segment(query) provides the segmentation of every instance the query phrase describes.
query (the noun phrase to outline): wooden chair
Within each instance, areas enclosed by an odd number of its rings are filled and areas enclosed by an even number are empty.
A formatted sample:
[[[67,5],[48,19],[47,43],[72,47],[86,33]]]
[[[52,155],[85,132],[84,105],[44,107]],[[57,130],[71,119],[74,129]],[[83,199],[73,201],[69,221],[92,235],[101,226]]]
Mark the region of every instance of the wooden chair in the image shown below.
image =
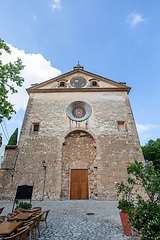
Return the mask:
[[[32,208],[32,210],[33,211],[35,216],[40,214],[42,209],[41,207],[36,207]]]
[[[42,213],[41,213],[35,217],[37,217],[37,220],[34,227],[35,229],[35,240],[37,237],[37,229],[40,237],[40,234],[39,225],[42,215],[44,214]],[[33,220],[33,219],[32,218],[32,220]]]
[[[31,236],[33,233],[33,240],[34,238],[34,232],[33,232],[35,224],[37,220],[35,218],[34,222],[33,220],[26,221],[22,223],[24,224],[22,226],[24,227],[19,228],[18,231],[27,226],[29,226],[29,239],[31,240]]]
[[[31,209],[34,211],[35,210],[41,210],[43,208],[39,207],[35,207]]]
[[[26,211],[26,209],[21,208],[17,209],[18,214],[19,213],[22,213]]]
[[[17,233],[22,232],[25,228],[26,230],[27,225],[29,227],[27,224],[26,226],[22,226],[17,229],[16,232]]]
[[[36,239],[36,234],[37,224],[39,216],[38,214],[37,216],[35,216],[31,217],[30,221],[33,221],[33,224],[30,231],[33,233],[33,238]],[[35,235],[34,232],[34,228],[35,230]]]
[[[7,217],[8,220],[15,216],[15,214],[13,213],[9,213],[8,212]]]
[[[28,231],[29,231],[29,227],[27,225],[23,230],[9,237],[5,237],[4,240],[26,240]]]
[[[0,214],[1,214],[3,210],[5,207],[1,207],[3,208],[0,208]]]
[[[40,221],[43,221],[44,223],[44,231],[46,227],[47,229],[47,221],[46,221],[48,214],[50,210],[47,210],[42,212],[43,214]]]
[[[7,217],[8,216],[4,216],[0,215],[0,220],[5,221]]]

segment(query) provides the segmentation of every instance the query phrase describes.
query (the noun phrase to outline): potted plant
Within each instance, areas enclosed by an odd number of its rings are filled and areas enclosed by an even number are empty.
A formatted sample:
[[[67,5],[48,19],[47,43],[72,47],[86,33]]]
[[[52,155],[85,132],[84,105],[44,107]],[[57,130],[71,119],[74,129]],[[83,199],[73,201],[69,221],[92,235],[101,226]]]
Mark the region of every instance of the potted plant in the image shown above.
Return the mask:
[[[146,240],[153,239],[160,239],[160,207],[158,204],[160,192],[160,173],[154,169],[153,163],[151,161],[149,164],[145,165],[141,162],[139,162],[135,159],[134,163],[130,163],[127,170],[128,174],[132,175],[132,179],[131,176],[128,180],[128,181],[132,186],[136,186],[141,187],[139,193],[135,192],[135,194],[137,201],[134,208],[133,209],[130,213],[129,218],[130,222],[134,228],[135,229],[137,229],[140,235],[140,239]],[[144,191],[141,190],[143,189]]]
[[[119,200],[118,208],[126,212],[129,218],[128,222],[132,225],[132,235],[135,236],[135,231],[138,238],[143,240],[160,239],[160,207],[158,204],[160,192],[160,176],[159,172],[154,170],[153,164],[145,165],[141,162],[138,162],[135,158],[134,163],[129,163],[127,168],[127,172],[129,175],[126,186],[123,182],[117,184],[118,191],[117,195],[119,196],[121,193],[122,197],[120,201]],[[134,194],[134,198],[138,201],[134,202],[130,198]],[[132,191],[136,186],[136,189],[133,194]]]
[[[15,203],[16,203],[16,207],[15,210],[20,209],[18,208],[27,209],[31,209],[32,208],[32,204],[30,203],[20,201],[19,203],[19,200],[16,200]]]
[[[134,206],[133,202],[132,198],[131,200],[133,186],[130,187],[126,185],[122,182],[116,184],[116,188],[118,189],[117,196],[121,195],[121,199],[118,202],[118,206],[116,207],[122,211],[119,212],[122,224],[123,229],[125,234],[128,235],[132,236],[131,227],[129,221],[129,214],[132,210]]]

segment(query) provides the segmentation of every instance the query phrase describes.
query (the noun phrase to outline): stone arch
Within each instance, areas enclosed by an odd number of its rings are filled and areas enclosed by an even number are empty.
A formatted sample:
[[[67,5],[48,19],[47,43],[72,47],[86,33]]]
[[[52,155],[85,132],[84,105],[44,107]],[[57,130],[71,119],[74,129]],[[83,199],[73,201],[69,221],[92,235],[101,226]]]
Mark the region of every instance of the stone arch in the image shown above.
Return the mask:
[[[91,134],[84,130],[76,130],[71,132],[66,135],[65,140],[62,146],[62,173],[61,194],[61,199],[70,199],[70,181],[71,169],[88,169],[88,176],[89,194],[89,198],[92,199],[97,199],[97,170],[96,159],[97,149],[95,140]]]

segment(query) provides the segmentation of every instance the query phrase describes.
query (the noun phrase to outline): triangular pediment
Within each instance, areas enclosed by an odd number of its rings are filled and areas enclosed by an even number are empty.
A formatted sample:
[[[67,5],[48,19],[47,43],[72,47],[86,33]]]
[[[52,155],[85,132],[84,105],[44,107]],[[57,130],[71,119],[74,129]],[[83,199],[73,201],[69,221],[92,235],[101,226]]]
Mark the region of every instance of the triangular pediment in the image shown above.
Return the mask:
[[[35,92],[68,92],[73,91],[71,92],[78,91],[88,92],[93,91],[126,91],[128,94],[130,90],[130,87],[126,86],[125,83],[119,83],[109,79],[100,76],[86,71],[82,69],[74,69],[74,70],[51,79],[46,81],[39,84],[36,84],[27,89],[28,94]]]

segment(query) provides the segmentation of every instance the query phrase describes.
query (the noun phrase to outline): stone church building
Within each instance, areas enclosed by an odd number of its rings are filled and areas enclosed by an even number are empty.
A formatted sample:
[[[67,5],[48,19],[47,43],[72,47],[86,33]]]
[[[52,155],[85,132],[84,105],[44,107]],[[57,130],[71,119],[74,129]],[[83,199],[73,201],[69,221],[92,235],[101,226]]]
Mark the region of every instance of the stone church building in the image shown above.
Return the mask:
[[[131,88],[124,83],[120,82],[116,82],[89,72],[85,71],[83,67],[78,64],[74,70],[39,84],[35,84],[28,88],[29,99],[25,115],[19,140],[18,146],[10,146],[6,147],[5,158],[0,170],[0,192],[2,197],[7,197],[14,198],[15,193],[18,185],[33,185],[33,200],[57,200],[80,199],[109,200],[117,200],[116,194],[115,183],[127,179],[126,167],[128,162],[133,162],[134,157],[143,162],[143,158],[137,132],[128,96]]]

